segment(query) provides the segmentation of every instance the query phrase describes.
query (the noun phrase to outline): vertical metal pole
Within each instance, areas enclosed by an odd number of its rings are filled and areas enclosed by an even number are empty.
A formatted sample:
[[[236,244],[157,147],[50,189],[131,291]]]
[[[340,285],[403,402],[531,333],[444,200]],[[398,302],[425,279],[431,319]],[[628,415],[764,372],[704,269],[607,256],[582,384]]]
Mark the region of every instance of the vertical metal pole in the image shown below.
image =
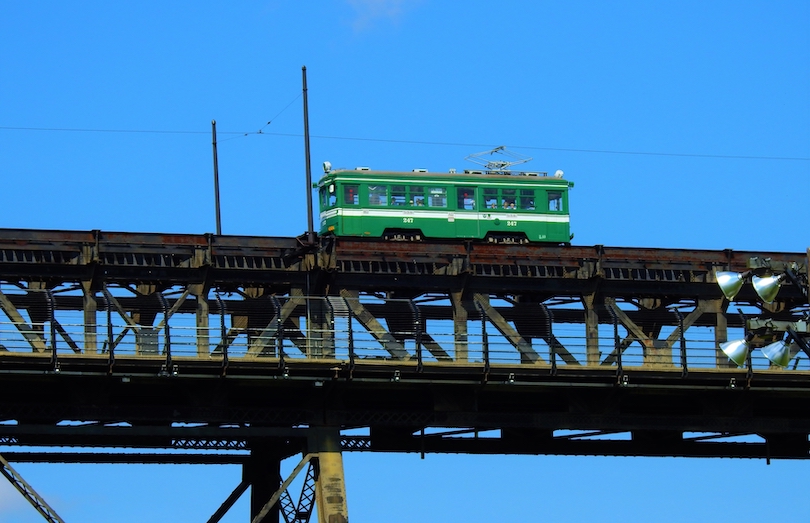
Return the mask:
[[[48,313],[49,317],[51,349],[51,366],[52,370],[57,370],[59,366],[57,356],[56,328],[55,323],[55,303],[52,292],[51,290],[46,290],[46,296],[49,308]]]
[[[221,226],[220,203],[219,177],[218,172],[217,140],[216,137],[216,121],[212,119],[212,136],[213,156],[214,178],[216,224],[216,234],[221,236]]]
[[[282,371],[282,373],[286,373],[286,364],[284,350],[284,331],[282,315],[282,307],[277,297],[271,295],[271,299],[274,309],[274,313],[278,320],[277,328],[275,333],[276,339],[277,351],[279,359],[279,367]]]
[[[309,244],[314,244],[314,225],[313,216],[312,185],[310,151],[309,123],[308,112],[307,78],[306,73],[306,66],[302,66],[303,93],[304,128],[305,154],[306,182],[307,206],[307,222],[308,226],[307,233],[307,239]]]
[[[482,305],[475,300],[475,305],[479,311],[481,320],[482,353],[485,365],[484,369],[485,379],[488,379],[488,375],[490,370],[490,359],[488,335],[486,327],[486,314]]]
[[[115,349],[113,337],[112,312],[112,308],[110,296],[106,293],[104,294],[105,300],[107,323],[107,331],[109,362],[109,367],[108,372],[112,373],[113,366],[115,362],[115,355],[114,353]],[[103,289],[106,291],[106,284]]]
[[[409,306],[412,312],[413,325],[415,330],[414,334],[415,340],[417,360],[417,372],[422,372],[423,368],[422,345],[422,325],[421,316],[417,305],[413,301],[409,299]]]
[[[168,373],[172,373],[173,369],[173,365],[171,349],[169,318],[169,309],[167,301],[161,292],[158,292],[158,298],[162,306],[164,318],[164,355],[166,358],[166,369]]]
[[[747,385],[746,389],[750,387],[750,383],[753,376],[753,372],[751,356],[752,351],[749,345],[746,355],[747,379]],[[750,343],[754,336],[752,332],[750,332],[748,328],[747,317],[739,307],[738,312],[742,320],[742,324],[744,325],[745,338],[746,342]]]
[[[548,336],[547,341],[549,348],[549,357],[551,364],[551,374],[556,375],[557,368],[556,355],[557,352],[556,345],[553,334],[553,316],[545,304],[539,302],[539,305],[543,311],[548,325]]]
[[[680,343],[680,356],[682,371],[682,377],[686,377],[688,374],[688,369],[685,334],[683,323],[683,316],[678,309],[671,309],[676,315],[678,319]]]
[[[348,303],[347,299],[343,298],[344,301],[347,307],[347,325],[348,333],[347,331],[349,358],[349,378],[353,378],[353,371],[355,367],[354,337],[353,334],[353,323],[352,319],[353,315],[352,310]]]
[[[620,380],[623,376],[622,349],[618,329],[618,317],[614,310],[615,303],[609,303],[607,307],[606,307],[611,316],[613,324],[614,344],[614,349],[616,353],[617,371],[617,376]]]
[[[220,315],[220,331],[222,351],[223,360],[222,363],[222,374],[225,375],[229,363],[228,356],[228,340],[225,320],[225,316],[227,312],[225,303],[221,298],[218,291],[215,294]]]

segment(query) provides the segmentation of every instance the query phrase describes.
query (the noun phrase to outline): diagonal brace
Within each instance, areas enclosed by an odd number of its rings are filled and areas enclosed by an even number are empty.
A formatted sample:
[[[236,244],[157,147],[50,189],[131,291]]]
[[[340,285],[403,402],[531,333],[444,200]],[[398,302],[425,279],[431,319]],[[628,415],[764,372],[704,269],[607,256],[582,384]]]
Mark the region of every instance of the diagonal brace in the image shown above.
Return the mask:
[[[35,352],[42,352],[46,351],[46,344],[45,340],[41,334],[35,331],[32,327],[27,324],[22,316],[12,302],[4,293],[0,292],[0,307],[32,347]]]
[[[286,491],[289,486],[295,478],[308,463],[313,458],[318,456],[314,453],[310,453],[305,455],[301,461],[292,472],[290,476],[286,479],[275,493],[271,497],[269,501],[268,501],[254,518],[251,523],[260,523],[267,515],[279,499],[284,491]]]
[[[64,523],[64,521],[26,481],[19,474],[8,462],[1,454],[0,457],[0,473],[8,479],[12,484],[34,507],[46,520],[52,523]]]
[[[487,318],[493,325],[520,353],[522,361],[533,363],[544,363],[542,358],[523,337],[519,332],[515,330],[497,310],[491,306],[488,296],[478,293],[474,293],[474,299],[479,305]]]
[[[395,358],[405,360],[409,358],[408,352],[398,340],[389,332],[382,325],[363,305],[359,300],[358,293],[344,289],[339,292],[351,310],[352,314],[383,347]]]

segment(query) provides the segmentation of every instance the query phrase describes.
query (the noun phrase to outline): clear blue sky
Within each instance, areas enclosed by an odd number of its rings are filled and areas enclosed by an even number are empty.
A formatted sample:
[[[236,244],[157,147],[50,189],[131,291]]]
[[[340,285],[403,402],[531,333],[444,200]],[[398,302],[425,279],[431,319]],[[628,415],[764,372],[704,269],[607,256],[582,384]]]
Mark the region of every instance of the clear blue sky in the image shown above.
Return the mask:
[[[577,184],[571,195],[574,244],[803,252],[810,244],[807,228],[810,187],[810,1],[454,2],[434,0],[373,0],[213,2],[0,2],[0,171],[3,181],[1,227],[203,233],[214,231],[210,120],[217,119],[224,234],[293,236],[306,230],[301,104],[301,65],[308,68],[314,176],[325,159],[335,166],[441,170],[470,167],[464,156],[499,145],[533,157],[531,170],[562,170]],[[352,521],[641,521],[806,521],[810,502],[799,493],[810,463],[760,461],[536,457],[405,456],[349,454],[345,460]],[[39,465],[17,466],[68,522],[204,521],[239,481],[239,467]],[[0,520],[23,523],[41,520],[4,481],[0,483]],[[247,522],[247,506],[241,502],[225,521]],[[148,131],[122,132],[23,130],[19,128]]]

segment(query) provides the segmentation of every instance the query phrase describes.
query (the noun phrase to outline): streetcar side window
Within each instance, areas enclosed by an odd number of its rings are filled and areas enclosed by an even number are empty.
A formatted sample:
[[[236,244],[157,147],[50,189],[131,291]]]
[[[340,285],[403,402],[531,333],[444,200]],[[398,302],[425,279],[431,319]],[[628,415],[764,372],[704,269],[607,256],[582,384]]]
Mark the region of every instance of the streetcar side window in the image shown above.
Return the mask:
[[[484,188],[483,191],[484,206],[488,209],[497,209],[499,206],[498,190],[494,188]]]
[[[442,187],[430,187],[429,190],[429,194],[428,207],[447,207],[447,198],[446,189]]]
[[[512,210],[516,208],[516,195],[517,191],[514,189],[502,189],[503,205],[504,209]]]
[[[548,211],[562,211],[563,209],[562,192],[556,191],[548,191]]]
[[[475,210],[475,201],[474,197],[475,189],[472,187],[457,187],[457,209],[462,210]]]
[[[535,193],[534,189],[521,189],[520,192],[519,205],[519,209],[524,210],[535,210]]]
[[[359,205],[359,185],[353,184],[347,184],[343,186],[343,201],[344,205]]]
[[[410,205],[417,207],[421,207],[425,206],[425,195],[423,186],[411,186],[410,189],[410,199],[409,201]]]
[[[387,185],[368,185],[368,204],[372,206],[383,206],[387,205]]]
[[[402,206],[406,205],[407,199],[405,186],[391,186],[391,206]]]

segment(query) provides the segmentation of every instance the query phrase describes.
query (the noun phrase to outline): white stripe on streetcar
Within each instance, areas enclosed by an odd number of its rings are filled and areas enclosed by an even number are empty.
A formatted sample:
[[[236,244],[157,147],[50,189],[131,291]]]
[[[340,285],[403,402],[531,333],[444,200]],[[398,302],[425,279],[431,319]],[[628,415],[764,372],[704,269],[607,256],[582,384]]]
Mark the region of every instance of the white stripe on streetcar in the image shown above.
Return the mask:
[[[328,219],[339,216],[358,218],[363,217],[386,218],[407,218],[441,220],[448,220],[452,218],[457,220],[491,221],[495,219],[514,221],[549,223],[568,223],[571,218],[567,215],[559,215],[528,213],[473,212],[462,211],[456,212],[420,210],[375,210],[359,209],[332,209],[325,211],[320,214],[321,219]]]

